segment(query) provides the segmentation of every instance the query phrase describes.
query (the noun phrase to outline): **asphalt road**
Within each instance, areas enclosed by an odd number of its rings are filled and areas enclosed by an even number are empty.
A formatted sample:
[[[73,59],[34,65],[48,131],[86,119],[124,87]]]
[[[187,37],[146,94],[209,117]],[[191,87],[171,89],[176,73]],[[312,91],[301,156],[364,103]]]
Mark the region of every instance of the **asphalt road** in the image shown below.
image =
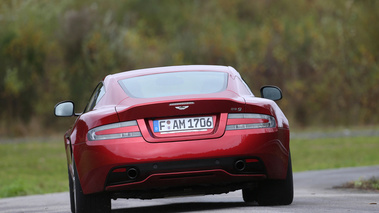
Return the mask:
[[[294,174],[295,190],[295,196],[293,204],[288,206],[282,206],[264,207],[245,204],[242,199],[241,191],[220,195],[201,196],[147,200],[141,200],[133,199],[112,201],[112,208],[114,213],[121,213],[126,212],[130,213],[151,212],[228,212],[262,212],[266,213],[275,212],[308,212],[306,213],[318,212],[379,212],[379,193],[346,189],[335,189],[334,186],[338,186],[348,181],[358,180],[360,178],[369,178],[373,176],[379,177],[379,166],[373,166],[371,167],[348,168],[333,170],[312,171],[296,173]],[[0,212],[6,213],[21,212],[53,212],[66,213],[70,212],[68,191],[64,193],[59,193],[10,198],[0,199]]]

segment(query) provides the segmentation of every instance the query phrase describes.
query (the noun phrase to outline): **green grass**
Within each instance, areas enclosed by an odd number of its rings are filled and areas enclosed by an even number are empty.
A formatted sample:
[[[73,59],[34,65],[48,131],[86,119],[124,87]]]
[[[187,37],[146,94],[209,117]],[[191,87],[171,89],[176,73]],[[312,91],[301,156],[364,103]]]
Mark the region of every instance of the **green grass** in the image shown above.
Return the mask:
[[[6,143],[0,143],[0,197],[7,197],[56,192],[68,191],[67,170],[66,161],[63,141],[53,141],[51,142],[28,142]]]
[[[291,149],[293,168],[294,171],[314,170],[335,168],[364,166],[373,165],[379,165],[379,157],[378,153],[379,147],[379,137],[373,137],[352,137],[330,138],[308,139],[295,139],[291,140]]]
[[[35,141],[27,142],[14,142],[0,143],[0,197],[8,197],[26,195],[68,191],[67,171],[65,153],[63,142],[59,140],[53,140],[46,142],[39,142]],[[291,140],[291,147],[293,167],[294,171],[300,171],[348,167],[375,165],[379,165],[379,157],[377,153],[379,149],[379,137],[353,137],[349,138],[333,138],[311,139],[295,139]]]

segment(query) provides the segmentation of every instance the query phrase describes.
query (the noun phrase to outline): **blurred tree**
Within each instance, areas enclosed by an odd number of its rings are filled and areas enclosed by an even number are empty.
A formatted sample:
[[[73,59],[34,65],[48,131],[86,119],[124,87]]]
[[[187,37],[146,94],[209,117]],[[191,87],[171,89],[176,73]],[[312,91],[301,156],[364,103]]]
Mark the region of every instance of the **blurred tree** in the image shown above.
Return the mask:
[[[77,103],[78,111],[83,109],[93,88],[105,75],[131,69],[159,66],[189,64],[217,64],[234,66],[251,86],[254,93],[258,94],[260,85],[275,84],[283,89],[285,98],[279,103],[294,126],[321,125],[366,125],[379,123],[379,116],[373,116],[379,103],[379,88],[377,84],[379,80],[379,27],[375,24],[379,17],[379,2],[374,0],[358,1],[351,0],[321,1],[286,0],[282,1],[264,0],[260,1],[240,0],[164,0],[160,1],[148,0],[111,1],[90,0],[76,1],[72,0],[48,1],[0,0],[0,134],[27,134],[29,128],[43,128],[67,123],[53,118],[51,111],[56,102],[70,98]],[[25,125],[35,122],[39,125]]]

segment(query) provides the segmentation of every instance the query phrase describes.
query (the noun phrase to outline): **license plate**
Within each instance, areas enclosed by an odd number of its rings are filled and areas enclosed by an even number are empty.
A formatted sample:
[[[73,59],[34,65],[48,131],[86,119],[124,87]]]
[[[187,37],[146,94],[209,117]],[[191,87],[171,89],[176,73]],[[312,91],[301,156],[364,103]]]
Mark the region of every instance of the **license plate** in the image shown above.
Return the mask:
[[[205,131],[205,130],[213,128],[214,124],[213,123],[213,119],[210,115],[209,117],[198,117],[184,118],[170,119],[158,120],[154,120],[153,123],[154,132],[168,133],[173,132],[178,132],[199,131]]]

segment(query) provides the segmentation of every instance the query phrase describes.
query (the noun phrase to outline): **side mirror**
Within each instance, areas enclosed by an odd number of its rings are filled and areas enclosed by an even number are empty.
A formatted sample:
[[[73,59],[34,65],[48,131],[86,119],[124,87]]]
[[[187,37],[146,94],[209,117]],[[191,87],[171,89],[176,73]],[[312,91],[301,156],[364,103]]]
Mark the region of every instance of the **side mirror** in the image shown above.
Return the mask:
[[[74,110],[74,103],[71,101],[64,101],[59,103],[55,106],[54,111],[55,116],[60,117],[70,117],[75,115]]]
[[[282,94],[281,89],[275,86],[264,86],[260,89],[261,95],[261,97],[264,98],[269,99],[274,101],[281,100],[282,98]]]

